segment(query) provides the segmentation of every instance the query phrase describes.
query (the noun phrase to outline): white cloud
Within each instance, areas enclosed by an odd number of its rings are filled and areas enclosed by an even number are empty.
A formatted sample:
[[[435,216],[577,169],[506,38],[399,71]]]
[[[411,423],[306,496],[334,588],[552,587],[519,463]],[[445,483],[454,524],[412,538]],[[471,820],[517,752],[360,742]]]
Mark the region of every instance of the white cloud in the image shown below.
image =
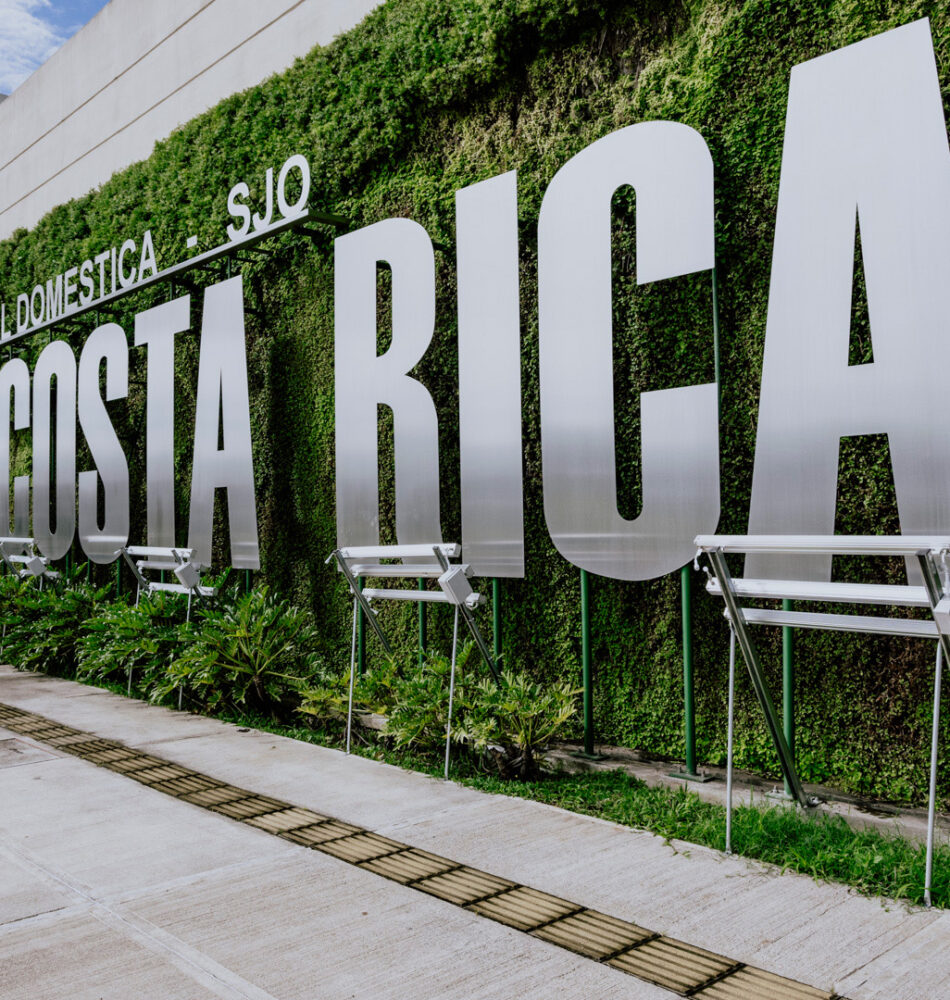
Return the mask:
[[[57,50],[67,38],[53,22],[44,16],[51,8],[50,0],[0,0],[0,92],[10,93]]]

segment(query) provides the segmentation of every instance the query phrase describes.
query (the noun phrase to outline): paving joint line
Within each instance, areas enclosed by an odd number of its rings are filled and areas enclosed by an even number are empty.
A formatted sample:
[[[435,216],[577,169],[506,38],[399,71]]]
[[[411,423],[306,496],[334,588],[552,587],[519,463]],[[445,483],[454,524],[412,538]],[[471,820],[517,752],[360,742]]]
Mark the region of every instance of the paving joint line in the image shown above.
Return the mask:
[[[688,989],[683,996],[690,998],[695,996],[710,987],[728,978],[738,972],[747,967],[746,963],[737,962],[727,969],[710,977],[705,981],[695,986]]]
[[[546,928],[563,920],[566,920],[590,909],[584,906],[579,906],[568,912],[543,921],[538,924],[526,929],[526,933],[533,933],[539,930]]]
[[[653,932],[631,945],[626,945],[606,955],[597,961],[607,963],[613,960],[638,949],[643,946],[660,939],[663,935],[657,932]]]
[[[506,920],[479,913],[471,908],[481,903],[511,894],[517,890],[533,888],[519,883],[513,883],[461,903],[427,892],[428,895],[438,898],[459,908],[494,921],[529,935],[534,935],[537,931],[568,919],[590,909],[556,896],[552,897],[572,909],[555,917],[526,928],[518,927]],[[0,727],[9,729],[37,742],[52,746],[43,737],[30,732],[30,729],[41,731],[47,727],[58,726],[68,727],[38,714],[22,710],[0,703]],[[108,770],[115,774],[135,780],[133,774],[114,770],[108,766],[109,762],[98,762],[89,758],[95,753],[115,747],[130,750],[143,756],[150,757],[160,762],[151,767],[173,766],[188,772],[187,776],[194,776],[218,782],[210,776],[164,759],[156,755],[130,747],[125,744],[79,730],[76,734],[90,737],[85,742],[101,741],[109,743],[111,747],[90,751],[84,754],[69,754],[78,760],[83,760],[93,766]],[[234,805],[254,799],[269,799],[278,805],[246,817],[233,817],[213,807],[187,802],[204,810],[243,824],[247,827],[249,821],[289,809],[304,809],[308,808],[279,800],[263,793],[257,793],[234,786],[227,782],[221,782],[218,787],[229,788],[248,793],[239,798],[214,805]],[[648,982],[681,996],[690,998],[698,996],[701,992],[744,969],[757,972],[756,967],[741,962],[731,962],[728,968],[694,986],[678,989],[659,983],[645,975],[638,975],[613,966],[608,966],[644,982]],[[358,861],[351,861],[322,851],[321,847],[375,832],[359,826],[355,831],[314,844],[298,844],[306,849],[318,851],[354,867],[361,867],[372,862],[413,850],[429,853],[420,848],[415,848],[411,845],[404,844],[398,848]],[[607,964],[627,954],[632,953],[665,936],[651,931],[647,936],[636,942],[597,959],[569,947],[552,942],[547,942],[600,964]],[[496,878],[500,877],[465,864],[458,863],[445,870],[422,876],[400,884],[418,891],[426,891],[422,885],[426,881],[468,869],[480,875]],[[815,1000],[847,1000],[837,994],[816,988],[797,980],[779,976],[786,984],[802,986],[814,992]],[[152,784],[139,782],[144,786],[179,801],[188,802],[183,796],[197,793],[177,793],[160,788],[161,782]],[[324,826],[331,823],[346,823],[331,816],[319,821],[295,828],[296,830]],[[281,834],[291,833],[295,831],[285,831],[275,832],[256,827],[266,834],[288,840]],[[630,921],[615,917],[611,918],[636,930],[644,930]],[[693,948],[697,947],[673,938],[666,938],[673,943],[686,945]],[[749,1000],[759,1000],[761,993],[748,994]],[[715,956],[723,961],[730,961],[724,956]],[[553,896],[549,892],[542,895]],[[32,724],[25,724],[31,719]],[[356,824],[345,824],[352,827]],[[535,940],[546,940],[540,937]]]

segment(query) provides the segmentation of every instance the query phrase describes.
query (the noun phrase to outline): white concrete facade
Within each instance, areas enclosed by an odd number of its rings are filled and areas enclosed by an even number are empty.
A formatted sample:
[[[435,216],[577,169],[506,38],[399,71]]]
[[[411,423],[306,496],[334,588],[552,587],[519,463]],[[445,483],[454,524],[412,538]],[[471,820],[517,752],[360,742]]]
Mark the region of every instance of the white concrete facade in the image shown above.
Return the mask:
[[[0,105],[0,240],[20,227],[32,228],[50,209],[102,185],[116,172],[149,156],[156,142],[228,96],[255,85],[361,21],[380,0],[175,0],[112,0],[102,11]]]

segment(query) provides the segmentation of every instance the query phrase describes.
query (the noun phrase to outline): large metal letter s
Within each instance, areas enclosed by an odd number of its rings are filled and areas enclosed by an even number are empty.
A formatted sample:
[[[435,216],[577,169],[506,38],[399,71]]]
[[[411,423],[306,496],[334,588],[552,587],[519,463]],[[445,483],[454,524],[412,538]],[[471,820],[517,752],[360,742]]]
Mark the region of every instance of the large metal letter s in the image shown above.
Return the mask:
[[[714,267],[713,166],[705,141],[690,127],[666,121],[630,125],[597,141],[572,158],[557,172],[543,199],[539,223],[539,298],[541,427],[545,517],[556,548],[574,565],[605,576],[625,580],[648,580],[677,569],[692,557],[694,535],[715,530],[719,514],[719,467],[716,383],[645,392],[641,396],[643,513],[633,521],[622,518],[617,508],[613,384],[611,273],[611,197],[620,186],[632,185],[637,193],[636,252],[638,285]]]
[[[78,411],[80,424],[96,468],[78,473],[78,516],[80,545],[93,563],[110,563],[115,559],[117,550],[128,543],[130,525],[128,464],[104,402],[127,397],[128,391],[128,343],[123,328],[110,322],[96,328],[86,341],[80,356],[78,382]],[[100,529],[98,514],[98,494],[100,477],[103,485],[103,523]],[[100,394],[100,371],[105,361],[105,400]]]
[[[792,71],[778,205],[749,526],[749,532],[827,534],[834,532],[840,437],[884,433],[888,435],[902,533],[927,534],[950,532],[950,423],[947,418],[947,382],[950,354],[950,152],[929,24],[924,19],[796,66]],[[856,223],[859,227],[873,346],[873,363],[848,366]],[[831,556],[759,556],[747,558],[746,576],[829,580]]]
[[[437,412],[429,392],[408,373],[425,353],[433,336],[435,315],[435,276],[433,246],[424,228],[409,219],[390,219],[335,239],[335,384],[337,532],[339,545],[375,545],[379,540],[378,454],[377,405],[388,405],[393,411],[397,540],[401,544],[441,541]],[[392,270],[392,344],[384,354],[377,355],[377,263],[386,262]]]

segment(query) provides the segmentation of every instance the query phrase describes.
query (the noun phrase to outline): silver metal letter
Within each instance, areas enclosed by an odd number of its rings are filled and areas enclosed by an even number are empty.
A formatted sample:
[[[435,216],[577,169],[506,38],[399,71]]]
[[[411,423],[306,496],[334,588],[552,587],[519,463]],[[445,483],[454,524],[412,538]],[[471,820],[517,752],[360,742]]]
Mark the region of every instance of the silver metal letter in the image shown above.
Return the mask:
[[[423,227],[408,219],[390,219],[335,239],[335,373],[337,526],[339,546],[379,544],[378,443],[377,405],[389,405],[393,410],[395,449],[396,533],[399,544],[441,541],[437,412],[429,392],[408,374],[427,350],[435,327],[435,276],[433,246]],[[383,355],[377,355],[377,262],[387,262],[392,270],[392,344]]]
[[[631,125],[596,141],[558,170],[543,199],[539,221],[540,398],[545,518],[556,548],[573,564],[604,576],[627,580],[650,580],[676,569],[693,557],[695,534],[714,531],[719,515],[718,417],[715,382],[641,394],[642,514],[632,522],[621,517],[617,509],[613,382],[611,268],[611,198],[619,186],[632,185],[637,193],[636,253],[638,285],[714,267],[713,166],[706,144],[697,132],[681,124],[659,121]]]
[[[52,341],[43,349],[35,365],[33,383],[33,534],[40,552],[51,560],[61,558],[69,551],[75,532],[76,508],[76,406],[77,370],[75,357],[71,348],[65,341]],[[56,381],[55,402],[55,529],[51,526],[52,420],[52,380]]]
[[[777,215],[749,526],[749,533],[831,534],[834,530],[840,437],[888,433],[901,528],[904,534],[931,534],[950,531],[950,428],[946,416],[946,374],[950,368],[950,284],[950,154],[929,23],[924,19],[798,65],[792,70]],[[873,345],[874,363],[848,366],[856,219],[859,223]],[[753,577],[830,580],[831,556],[749,555],[744,572]],[[919,579],[916,567],[909,566],[911,580]]]
[[[196,551],[196,561],[204,566],[211,566],[215,490],[226,489],[230,533],[231,565],[240,569],[260,569],[260,563],[255,496],[244,322],[243,281],[240,275],[207,288],[204,299],[197,392],[189,532],[189,546]],[[224,447],[218,447],[219,431]]]
[[[456,192],[458,294],[459,414],[462,538],[465,560],[479,576],[524,577],[524,565],[519,274],[516,173],[510,172]]]
[[[0,398],[3,402],[6,419],[6,430],[0,437],[0,482],[4,487],[4,499],[0,506],[0,536],[10,536],[10,458],[11,430],[24,430],[30,426],[30,376],[28,367],[22,359],[17,358],[8,361],[0,370]],[[22,522],[24,512],[27,526],[29,521],[29,511],[14,511],[14,523]]]
[[[170,547],[175,545],[174,438],[174,336],[190,328],[190,296],[186,295],[138,314],[135,319],[134,341],[136,346],[147,345],[146,412],[147,544],[151,546]]]
[[[127,461],[106,409],[105,402],[126,397],[128,392],[128,343],[124,332],[118,324],[110,323],[97,327],[85,342],[80,357],[78,375],[78,411],[79,421],[96,469],[80,472],[78,478],[78,516],[80,544],[91,561],[97,563],[111,563],[116,557],[118,549],[128,543],[130,523],[129,500],[129,478]],[[99,526],[98,501],[100,477],[103,489],[103,525]],[[100,394],[100,371],[105,361],[105,401]]]

